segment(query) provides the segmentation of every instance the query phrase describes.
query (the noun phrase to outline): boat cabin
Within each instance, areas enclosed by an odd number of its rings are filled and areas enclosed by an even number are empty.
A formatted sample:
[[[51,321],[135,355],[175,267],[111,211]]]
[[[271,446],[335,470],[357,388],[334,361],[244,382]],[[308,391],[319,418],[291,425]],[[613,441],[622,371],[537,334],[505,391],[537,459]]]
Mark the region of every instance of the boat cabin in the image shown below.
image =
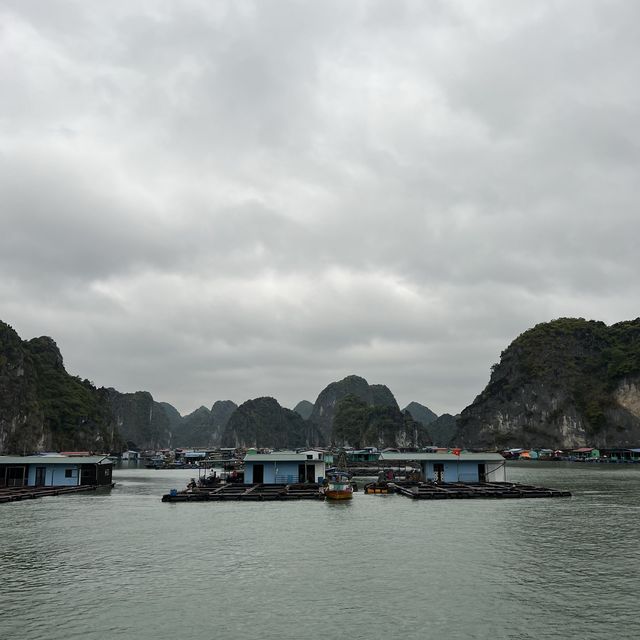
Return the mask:
[[[260,483],[271,484],[320,483],[324,480],[325,472],[325,461],[318,453],[309,451],[301,453],[287,452],[277,452],[266,454],[248,453],[244,459],[245,470],[244,475],[244,484],[256,484]]]
[[[113,484],[112,476],[113,462],[105,456],[91,456],[35,455],[33,456],[0,456],[0,487],[33,487],[56,486],[77,486],[81,485],[104,486]]]
[[[506,462],[503,456],[497,453],[469,453],[465,452],[455,453],[387,453],[383,452],[380,457],[380,462],[392,466],[405,466],[413,462],[421,464],[421,480],[441,483],[460,482],[470,483],[481,482],[506,482],[505,464]]]

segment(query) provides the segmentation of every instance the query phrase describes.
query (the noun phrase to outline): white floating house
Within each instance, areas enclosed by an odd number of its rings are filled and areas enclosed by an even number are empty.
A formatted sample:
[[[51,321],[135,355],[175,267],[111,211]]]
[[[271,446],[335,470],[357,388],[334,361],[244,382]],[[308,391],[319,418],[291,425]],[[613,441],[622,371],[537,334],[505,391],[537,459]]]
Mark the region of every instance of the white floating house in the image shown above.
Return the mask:
[[[0,456],[0,487],[10,487],[71,486],[86,485],[99,486],[112,485],[112,475],[113,463],[105,456],[92,456],[36,455],[34,456]]]
[[[325,464],[323,453],[318,451],[307,451],[299,453],[289,452],[277,452],[266,454],[248,453],[244,459],[244,484],[254,484],[261,483],[270,484],[321,483],[325,476]]]
[[[391,466],[405,465],[411,462],[418,462],[421,466],[421,476],[423,481],[442,482],[466,482],[470,483],[479,482],[506,482],[506,476],[505,472],[506,460],[499,453],[470,453],[462,452],[458,454],[452,453],[403,453],[383,452],[380,457],[380,463],[387,463]]]

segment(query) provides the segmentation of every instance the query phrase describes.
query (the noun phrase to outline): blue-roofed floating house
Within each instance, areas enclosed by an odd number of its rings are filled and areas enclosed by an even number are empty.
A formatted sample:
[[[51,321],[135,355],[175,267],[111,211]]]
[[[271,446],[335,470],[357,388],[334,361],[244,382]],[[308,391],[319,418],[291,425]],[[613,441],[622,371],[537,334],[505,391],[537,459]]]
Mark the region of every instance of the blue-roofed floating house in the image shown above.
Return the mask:
[[[380,456],[380,462],[395,466],[405,465],[415,461],[421,465],[421,479],[425,481],[450,483],[455,482],[471,483],[484,482],[506,482],[505,465],[506,461],[503,456],[497,453],[471,453],[461,452],[458,456],[454,453],[405,453],[383,452]]]
[[[32,456],[0,456],[0,487],[62,487],[86,485],[95,486],[109,486],[113,484],[112,476],[113,462],[106,456],[93,456],[36,455]]]
[[[325,460],[322,452],[310,450],[298,453],[292,452],[277,452],[266,454],[248,453],[244,459],[244,484],[256,484],[260,483],[271,484],[321,483],[325,476]]]
[[[640,462],[640,448],[608,448],[604,449],[600,449],[600,461],[611,462]]]

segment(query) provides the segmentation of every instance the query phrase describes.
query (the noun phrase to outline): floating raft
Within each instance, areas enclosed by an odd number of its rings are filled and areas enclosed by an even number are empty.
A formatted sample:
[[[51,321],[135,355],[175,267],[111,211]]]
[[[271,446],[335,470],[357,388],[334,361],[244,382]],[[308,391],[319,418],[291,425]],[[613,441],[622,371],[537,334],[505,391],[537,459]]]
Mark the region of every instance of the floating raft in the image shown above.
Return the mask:
[[[95,485],[63,486],[35,487],[22,487],[0,488],[0,503],[12,502],[49,496],[54,496],[91,491],[95,491],[99,488],[112,488],[114,484],[99,487]]]
[[[443,483],[439,484],[419,482],[421,483],[389,483],[390,489],[392,486],[395,492],[413,499],[465,499],[488,498],[498,499],[519,498],[548,498],[571,497],[571,492],[530,485],[518,484],[503,482],[479,483]]]
[[[228,483],[215,488],[206,487],[177,492],[171,492],[162,496],[162,502],[189,502],[234,500],[239,501],[316,500],[325,499],[320,493],[318,484],[246,484]]]

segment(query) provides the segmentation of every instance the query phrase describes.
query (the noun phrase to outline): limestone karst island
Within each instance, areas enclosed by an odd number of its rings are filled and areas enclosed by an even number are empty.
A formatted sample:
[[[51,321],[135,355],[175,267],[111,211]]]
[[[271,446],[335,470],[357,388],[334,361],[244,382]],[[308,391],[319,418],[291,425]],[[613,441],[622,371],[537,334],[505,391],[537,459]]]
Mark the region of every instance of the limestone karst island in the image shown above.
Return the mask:
[[[640,319],[613,324],[565,317],[533,327],[509,344],[493,366],[487,386],[457,415],[438,415],[416,400],[401,409],[389,387],[352,375],[327,385],[313,402],[302,400],[290,410],[271,397],[254,398],[239,405],[221,398],[186,415],[145,391],[124,392],[111,388],[97,388],[88,380],[68,373],[53,337],[22,339],[7,323],[0,323],[0,484],[2,500],[113,486],[113,465],[125,460],[156,469],[197,469],[198,478],[188,488],[166,494],[165,500],[256,499],[327,496],[326,485],[336,473],[373,478],[365,488],[372,493],[400,492],[411,497],[441,496],[444,485],[455,495],[496,495],[509,489],[505,460],[557,460],[601,463],[640,462]],[[344,481],[350,495],[354,483]]]

